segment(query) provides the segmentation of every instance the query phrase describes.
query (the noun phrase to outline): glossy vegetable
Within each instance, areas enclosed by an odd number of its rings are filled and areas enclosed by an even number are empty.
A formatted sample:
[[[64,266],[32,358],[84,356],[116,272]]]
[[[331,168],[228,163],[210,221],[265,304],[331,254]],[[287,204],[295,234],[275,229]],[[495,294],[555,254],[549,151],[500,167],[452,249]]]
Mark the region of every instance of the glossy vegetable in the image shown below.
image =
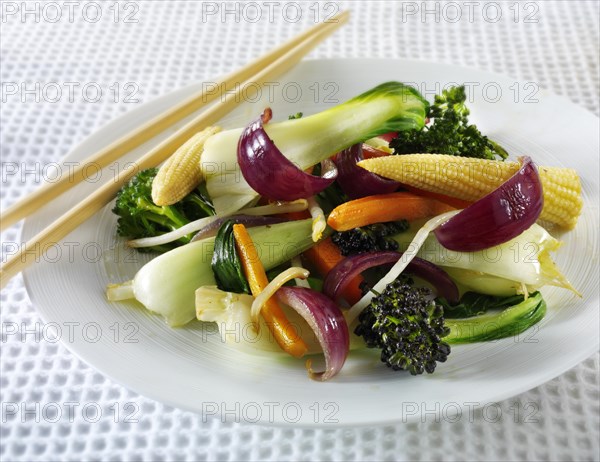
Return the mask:
[[[116,202],[112,212],[119,216],[117,224],[117,235],[132,239],[154,238],[178,229],[194,221],[215,215],[212,206],[200,187],[191,192],[176,204],[161,206],[156,205],[152,200],[152,186],[157,173],[157,169],[148,169],[140,172],[121,188],[117,195]],[[178,234],[176,238],[165,242],[152,240],[147,250],[158,252],[164,252],[189,242],[192,236],[189,231],[182,234]]]
[[[250,314],[253,322],[258,325],[260,312],[274,294],[287,282],[296,279],[305,282],[309,275],[309,271],[301,267],[292,266],[275,276],[256,297],[252,305]]]
[[[431,296],[431,291],[427,288],[414,286],[414,280],[401,275],[399,278],[386,285],[379,295],[374,297],[360,315],[355,333],[363,338],[368,347],[381,350],[380,360],[394,370],[407,370],[413,375],[434,372],[438,362],[445,362],[450,352],[450,346],[441,338],[449,332],[444,323],[443,309]]]
[[[505,309],[523,302],[525,298],[523,295],[497,296],[482,294],[474,292],[466,292],[461,297],[458,303],[449,304],[445,299],[437,299],[444,307],[444,315],[446,319],[457,319],[470,317],[484,314],[488,311]]]
[[[340,248],[342,255],[346,256],[377,251],[394,251],[398,250],[398,244],[393,238],[393,236],[408,229],[409,223],[405,220],[394,222],[378,223],[341,232],[334,232],[331,237],[333,242]]]
[[[222,290],[237,293],[250,293],[250,288],[244,274],[241,261],[236,248],[236,244],[233,233],[234,220],[227,220],[220,228],[215,238],[214,245],[214,249],[211,264],[218,288]]]
[[[337,182],[350,199],[354,199],[377,194],[382,194],[391,193],[397,190],[399,186],[397,182],[380,177],[357,166],[357,162],[363,160],[363,152],[362,144],[358,143],[342,151],[335,156],[334,161],[338,170]]]
[[[351,307],[346,316],[347,322],[352,323],[369,304],[376,293],[381,294],[386,287],[396,281],[409,264],[417,255],[430,233],[440,225],[460,211],[453,210],[429,219],[417,232],[412,238],[403,254],[403,258],[399,259],[385,275],[375,285],[370,291],[366,292],[364,296]]]
[[[519,170],[520,164],[516,162],[476,159],[434,154],[410,154],[412,155],[389,156],[362,161],[358,164],[369,171],[380,175],[423,190],[446,195],[471,202],[475,202],[496,189]],[[554,167],[537,166],[542,185],[544,201],[540,219],[554,223],[569,229],[574,228],[583,207],[581,183],[578,174],[574,169]]]
[[[493,159],[499,157],[503,159],[508,156],[507,152],[499,145],[482,134],[475,125],[468,123],[469,110],[466,106],[466,94],[464,85],[443,90],[442,95],[435,95],[434,104],[430,106],[427,117],[434,121],[423,129],[411,130],[399,133],[390,143],[396,154],[423,153],[433,153],[448,154],[456,156]]]
[[[281,350],[275,342],[269,342],[270,333],[257,331],[250,319],[250,307],[255,298],[250,295],[223,291],[214,286],[202,286],[196,290],[195,295],[196,318],[201,321],[217,323],[217,327],[222,341],[232,346],[248,350],[265,350],[274,353]]]
[[[191,241],[192,242],[215,236],[224,223],[230,220],[236,223],[244,224],[247,228],[258,226],[270,225],[283,222],[285,219],[280,217],[259,215],[260,216],[254,215],[241,214],[227,217],[220,217],[210,223],[195,234]]]
[[[349,282],[364,271],[377,266],[396,263],[402,256],[399,252],[375,252],[351,256],[338,263],[329,273],[324,282],[323,293],[336,301]],[[460,299],[457,286],[444,271],[428,261],[415,257],[407,266],[404,272],[417,276],[429,282],[436,288],[438,296],[443,297],[450,303],[456,303]]]
[[[316,372],[312,369],[310,359],[306,362],[309,375],[313,380],[326,381],[335,376],[341,369],[346,359],[349,349],[349,336],[348,327],[338,306],[330,299],[322,294],[311,289],[296,287],[282,287],[277,293],[279,300],[295,310],[302,316],[314,332],[322,348],[325,359],[325,370],[321,372]]]
[[[307,353],[307,347],[295,328],[288,320],[275,299],[269,298],[262,307],[261,313],[276,341],[283,350],[295,357],[301,357]],[[252,239],[243,224],[233,225],[233,233],[236,241],[236,245],[244,272],[252,293],[255,297],[259,296],[269,283],[263,266],[260,260],[258,252]]]
[[[326,230],[327,224],[323,209],[319,205],[315,197],[311,197],[307,199],[309,207],[308,208],[310,214],[313,220],[313,227],[312,238],[314,242],[318,242],[322,238],[323,234]]]
[[[222,291],[215,286],[202,286],[196,290],[196,310],[197,320],[216,323],[214,333],[219,332],[222,341],[233,347],[241,349],[246,353],[255,354],[261,354],[265,352],[272,354],[287,355],[275,341],[263,318],[259,317],[259,330],[251,319],[250,312],[254,297],[246,294],[238,294]],[[319,354],[323,351],[316,336],[307,324],[303,317],[287,305],[281,306],[289,321],[297,327],[308,348],[308,354]],[[363,349],[365,345],[361,339],[350,332],[350,349]],[[207,327],[205,331],[210,334],[211,328]]]
[[[107,297],[113,301],[131,299],[136,299],[148,309],[163,316],[170,326],[181,326],[195,318],[195,292],[197,288],[206,285],[216,285],[211,265],[211,259],[214,247],[214,238],[207,238],[173,250],[157,257],[144,265],[137,273],[133,281],[110,285],[107,291]],[[311,220],[303,220],[253,228],[248,230],[253,241],[260,252],[260,260],[263,266],[268,269],[276,267],[312,246],[311,229]]]
[[[324,173],[323,177],[316,177],[304,172],[286,158],[269,137],[263,127],[271,118],[271,108],[266,108],[262,115],[243,130],[238,143],[237,158],[242,175],[252,189],[262,196],[270,200],[289,201],[310,197],[323,190],[333,182],[337,176],[337,170],[334,168]]]
[[[398,82],[386,82],[346,102],[317,114],[266,125],[265,130],[269,137],[290,162],[302,170],[313,166],[348,147],[387,132],[414,128],[418,129],[424,126],[428,103],[417,91],[410,87]],[[238,210],[256,198],[257,194],[243,177],[237,164],[237,146],[243,129],[235,129],[217,133],[207,140],[202,158],[201,168],[206,179],[208,192],[213,200],[217,213],[221,213]]]
[[[163,165],[161,165],[155,178],[152,183],[152,199],[154,203],[160,206],[174,204],[182,200],[185,196],[193,191],[203,180],[202,173],[200,167],[200,160],[204,148],[204,144],[208,138],[221,130],[221,127],[211,126],[194,135],[172,154]]]
[[[339,263],[345,259],[341,253],[339,248],[332,242],[331,238],[327,238],[306,251],[302,254],[324,279],[334,267]],[[357,276],[348,283],[344,289],[340,291],[341,296],[350,304],[354,304],[361,298],[362,294],[360,286],[364,280],[361,276]]]
[[[434,235],[430,235],[418,251],[417,256],[427,260],[446,270],[454,280],[465,285],[472,291],[493,295],[508,295],[534,291],[546,285],[552,285],[576,291],[553,262],[550,254],[562,245],[539,225],[535,224],[518,236],[503,244],[487,249],[474,252],[458,252],[447,249],[441,245]],[[408,248],[415,234],[415,227],[395,237],[402,251]]]
[[[234,214],[220,214],[222,215],[211,216],[199,219],[186,224],[170,232],[164,234],[127,241],[130,247],[140,248],[153,246],[157,246],[173,242],[191,233],[215,226],[215,222],[222,222]],[[259,217],[283,213],[291,213],[306,210],[307,206],[307,201],[302,199],[297,201],[289,202],[278,202],[256,207],[247,208],[240,211],[240,215],[249,215]],[[195,235],[190,241],[198,240]]]
[[[520,303],[504,310],[466,319],[446,319],[446,326],[450,329],[450,333],[443,340],[451,344],[460,343],[470,343],[495,340],[518,335],[538,323],[546,314],[546,304],[540,293],[536,293]]]
[[[519,171],[494,191],[476,202],[438,227],[434,232],[439,242],[446,248],[452,250],[470,252],[489,248],[506,242],[516,237],[535,223],[541,212],[543,205],[542,188],[537,169],[529,157],[524,157],[522,166]]]
[[[347,202],[335,208],[328,217],[328,225],[337,231],[344,231],[376,223],[403,220],[410,221],[431,216],[435,216],[454,209],[453,207],[433,199],[419,196],[405,192],[397,192],[395,193],[369,196]]]

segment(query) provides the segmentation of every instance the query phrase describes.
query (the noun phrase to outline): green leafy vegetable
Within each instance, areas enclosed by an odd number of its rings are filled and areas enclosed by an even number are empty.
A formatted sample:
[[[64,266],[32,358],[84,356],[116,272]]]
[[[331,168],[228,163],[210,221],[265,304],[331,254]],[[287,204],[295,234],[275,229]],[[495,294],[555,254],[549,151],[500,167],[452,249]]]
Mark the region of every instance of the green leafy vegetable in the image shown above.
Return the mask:
[[[288,116],[288,120],[293,120],[302,118],[303,114],[302,112],[298,112],[298,113],[291,115]]]
[[[283,154],[301,169],[306,169],[326,159],[336,153],[352,145],[385,133],[413,129],[419,130],[424,126],[429,104],[415,89],[398,82],[386,82],[348,101],[324,111],[310,116],[265,125],[265,130]],[[236,211],[257,197],[256,193],[243,178],[237,163],[237,144],[243,129],[239,128],[218,133],[210,137],[205,144],[201,165],[207,184],[208,191],[219,214]]]
[[[211,264],[217,284],[218,288],[224,291],[236,293],[251,293],[249,286],[244,274],[239,256],[236,247],[233,232],[233,226],[236,220],[227,220],[220,228],[215,238],[214,251]]]
[[[451,331],[443,340],[449,343],[470,343],[495,340],[517,335],[523,332],[540,321],[546,314],[546,304],[541,294],[537,291],[525,300],[511,307],[495,313],[487,314],[466,319],[446,319],[446,325]]]
[[[214,215],[214,210],[204,186],[198,188],[174,205],[166,206],[156,206],[151,199],[152,183],[159,169],[152,168],[140,172],[121,188],[117,195],[116,203],[112,211],[119,216],[117,227],[117,234],[132,239],[157,236],[175,230],[192,221],[208,216]],[[188,235],[172,243],[140,249],[142,251],[150,251],[163,252],[187,243],[191,240],[192,235]]]
[[[390,147],[394,149],[394,154],[429,153],[446,154],[467,157],[490,159],[500,158],[504,159],[509,155],[502,147],[482,134],[476,126],[468,123],[469,110],[465,103],[466,99],[465,86],[459,86],[444,90],[441,95],[436,95],[434,102],[429,109],[427,117],[434,120],[432,124],[421,129],[416,129],[400,132],[396,138],[390,142]]]
[[[468,318],[474,316],[485,314],[488,310],[498,310],[507,308],[518,304],[524,301],[524,295],[501,296],[497,296],[482,294],[474,292],[466,292],[461,298],[458,304],[454,305],[450,305],[445,299],[439,297],[438,301],[444,308],[445,319]]]

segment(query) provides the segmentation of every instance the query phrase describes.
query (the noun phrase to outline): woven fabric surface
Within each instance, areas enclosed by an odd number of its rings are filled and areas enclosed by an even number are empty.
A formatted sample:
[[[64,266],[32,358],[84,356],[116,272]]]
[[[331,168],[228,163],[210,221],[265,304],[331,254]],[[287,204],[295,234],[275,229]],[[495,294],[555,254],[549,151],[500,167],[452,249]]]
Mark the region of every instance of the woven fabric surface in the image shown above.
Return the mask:
[[[521,81],[530,81],[599,114],[599,5],[598,1],[566,2],[311,2],[256,2],[252,8],[240,3],[176,1],[171,3],[143,1],[105,2],[51,2],[58,6],[49,7],[43,2],[2,2],[0,76],[2,87],[0,138],[2,164],[1,205],[3,209],[36,188],[40,175],[8,175],[4,166],[17,162],[30,168],[59,161],[70,149],[112,119],[145,102],[196,81],[210,80],[242,65],[338,9],[351,8],[353,20],[310,54],[308,58],[411,58],[463,65],[505,74]],[[456,421],[427,419],[423,422],[371,428],[292,429],[223,422],[166,406],[121,387],[74,356],[62,344],[49,342],[20,330],[16,336],[3,333],[0,348],[0,400],[2,404],[0,458],[7,461],[94,460],[456,460],[600,460],[599,358],[597,353],[558,378],[537,388],[497,404],[490,412],[478,410]],[[34,326],[41,321],[29,299],[20,275],[1,292],[1,325]],[[35,404],[59,403],[62,418],[36,411]],[[1,233],[3,242],[19,242],[20,225]],[[80,408],[91,403],[103,413],[96,419],[83,416]],[[80,403],[70,420],[67,403]]]

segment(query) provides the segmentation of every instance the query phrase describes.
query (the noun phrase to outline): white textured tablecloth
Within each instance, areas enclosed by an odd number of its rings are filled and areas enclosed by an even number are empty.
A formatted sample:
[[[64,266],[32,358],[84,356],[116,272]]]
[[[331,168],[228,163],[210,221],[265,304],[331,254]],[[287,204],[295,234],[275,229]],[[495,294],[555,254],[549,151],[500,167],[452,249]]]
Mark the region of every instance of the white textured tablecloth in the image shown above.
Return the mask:
[[[1,204],[4,208],[34,189],[41,176],[13,174],[11,164],[36,170],[63,157],[71,148],[112,119],[146,101],[195,81],[208,80],[234,69],[324,17],[340,6],[352,9],[353,20],[309,56],[323,58],[344,57],[415,58],[471,66],[508,75],[520,81],[533,82],[599,114],[599,3],[595,1],[569,2],[353,2],[348,4],[305,2],[258,2],[251,4],[182,1],[170,2],[1,2],[1,157],[2,163]],[[314,430],[273,428],[242,424],[224,424],[217,418],[204,419],[140,396],[116,384],[76,358],[61,343],[52,343],[23,331],[41,322],[18,276],[1,293],[1,317],[2,321],[0,399],[2,403],[0,456],[2,460],[301,460],[600,460],[598,354],[542,386],[498,404],[492,413],[465,414],[458,422],[436,421],[431,416],[425,422],[382,427]],[[2,234],[2,242],[18,241],[19,225]],[[55,403],[63,414],[60,419],[47,407]],[[93,410],[98,407],[104,411],[97,421]],[[80,411],[87,403],[88,417]],[[132,412],[135,422],[125,419]],[[9,331],[17,324],[19,332]]]

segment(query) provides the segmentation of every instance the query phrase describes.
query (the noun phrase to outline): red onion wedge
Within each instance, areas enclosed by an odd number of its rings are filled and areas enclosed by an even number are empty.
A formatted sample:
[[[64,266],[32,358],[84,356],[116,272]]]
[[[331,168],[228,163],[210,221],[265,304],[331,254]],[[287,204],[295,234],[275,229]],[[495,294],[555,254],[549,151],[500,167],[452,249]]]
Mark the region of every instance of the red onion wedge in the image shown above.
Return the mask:
[[[371,195],[391,193],[398,189],[400,183],[387,179],[385,179],[358,166],[357,162],[364,160],[363,153],[363,147],[360,142],[342,151],[335,156],[334,161],[338,170],[337,182],[345,193],[352,199],[356,199]]]
[[[310,360],[307,360],[306,365],[310,378],[320,381],[325,381],[333,377],[341,370],[349,351],[349,333],[348,326],[339,308],[332,300],[321,293],[302,287],[291,287],[283,286],[277,292],[278,299],[296,311],[302,316],[314,332],[324,353],[325,359],[325,371],[319,372],[313,371]]]
[[[333,165],[330,169],[325,168],[322,177],[317,177],[304,172],[283,155],[265,131],[263,125],[271,119],[272,113],[270,108],[266,108],[262,115],[243,130],[238,143],[237,158],[242,174],[250,186],[259,194],[269,199],[289,201],[297,199],[310,197],[320,192],[333,183],[337,175],[337,171]]]
[[[349,282],[359,274],[368,269],[377,266],[396,263],[402,257],[402,253],[391,251],[380,251],[350,256],[339,262],[328,274],[324,282],[323,293],[332,299],[337,300]],[[405,271],[426,280],[436,288],[438,295],[444,297],[451,304],[459,302],[459,292],[456,285],[444,270],[432,263],[415,256],[408,265]]]
[[[520,170],[491,193],[471,205],[437,228],[434,232],[438,240],[445,248],[456,251],[471,252],[486,249],[506,242],[516,237],[536,222],[543,208],[543,191],[539,175],[535,165],[529,157],[522,157]]]

